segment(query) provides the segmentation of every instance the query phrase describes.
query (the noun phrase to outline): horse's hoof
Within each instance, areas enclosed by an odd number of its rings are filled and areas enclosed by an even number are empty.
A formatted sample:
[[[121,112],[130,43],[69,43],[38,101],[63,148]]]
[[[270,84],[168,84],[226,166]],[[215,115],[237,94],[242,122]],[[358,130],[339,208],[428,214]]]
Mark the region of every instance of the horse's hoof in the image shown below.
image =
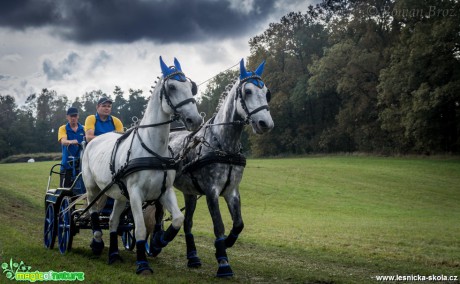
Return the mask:
[[[164,233],[164,231],[157,231],[151,239],[149,249],[150,247],[150,256],[154,257],[158,256],[161,252],[162,251],[162,247],[166,246],[167,242],[166,244],[162,244],[161,239]]]
[[[141,275],[149,275],[153,274],[153,270],[149,265],[147,262],[140,262],[142,263],[138,263],[137,270],[136,269],[136,274]]]
[[[188,264],[186,265],[190,268],[198,268],[202,266],[200,258],[196,257],[193,257],[188,259]]]
[[[94,239],[93,239],[90,245],[90,246],[92,250],[93,254],[98,256],[101,255],[104,248],[104,243],[102,239],[100,242],[99,242]]]
[[[155,257],[159,255],[161,253],[162,249],[163,248],[154,247],[150,247],[151,249],[150,248],[150,252],[149,256]]]
[[[140,272],[139,271],[138,275],[143,276],[149,276],[153,274],[154,273],[150,270],[144,270]]]
[[[124,262],[122,258],[119,254],[120,253],[116,252],[109,255],[109,259],[108,264],[110,265],[118,261],[120,262]]]
[[[225,243],[226,248],[231,248],[235,243],[238,237],[239,236],[232,235],[232,234],[227,237],[226,236]]]
[[[229,277],[233,277],[233,272],[229,264],[222,264],[224,265],[219,265],[218,271],[217,272],[216,277],[222,278]]]

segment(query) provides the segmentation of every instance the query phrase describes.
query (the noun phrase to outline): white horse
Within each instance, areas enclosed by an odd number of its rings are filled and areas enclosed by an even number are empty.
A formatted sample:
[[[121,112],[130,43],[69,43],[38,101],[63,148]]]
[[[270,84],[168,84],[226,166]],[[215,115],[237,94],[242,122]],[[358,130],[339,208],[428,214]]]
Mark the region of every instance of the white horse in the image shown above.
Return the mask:
[[[201,262],[197,255],[196,247],[192,233],[193,217],[198,196],[205,195],[209,211],[211,215],[214,226],[216,257],[219,266],[216,277],[228,277],[233,275],[227,256],[226,249],[232,247],[244,226],[241,214],[241,206],[239,190],[239,184],[242,178],[246,159],[241,153],[241,135],[245,124],[251,124],[254,133],[259,134],[267,133],[275,126],[269,111],[270,92],[260,77],[264,68],[264,62],[253,72],[247,72],[242,59],[240,65],[240,78],[234,83],[229,92],[225,93],[219,105],[217,112],[197,133],[191,136],[185,131],[170,133],[170,145],[175,153],[183,151],[197,140],[201,141],[198,147],[191,149],[186,157],[182,170],[177,174],[174,186],[183,192],[185,200],[185,213],[184,230],[186,239],[188,267],[201,267]],[[225,230],[219,207],[219,196],[224,196],[233,221],[233,226],[229,235],[225,237]],[[155,253],[160,245],[158,238],[161,234],[156,233],[150,249]],[[158,225],[154,230],[159,231]]]
[[[171,117],[180,118],[188,130],[196,130],[202,122],[202,118],[199,114],[193,97],[196,93],[196,85],[182,73],[179,62],[174,58],[175,67],[167,67],[160,56],[160,64],[163,75],[156,85],[149,100],[144,116],[138,125],[130,129],[122,136],[116,133],[109,133],[98,136],[88,144],[83,155],[82,166],[83,179],[87,190],[93,235],[91,246],[94,254],[101,254],[104,247],[102,239],[102,233],[99,223],[99,206],[91,206],[92,202],[106,189],[105,194],[115,200],[109,223],[110,238],[109,257],[109,264],[122,259],[119,255],[117,232],[121,214],[129,200],[131,209],[135,224],[135,232],[137,255],[137,268],[136,273],[149,274],[153,272],[148,263],[145,251],[146,230],[142,210],[143,202],[157,200],[172,214],[172,224],[165,233],[162,242],[166,244],[173,239],[181,227],[184,218],[178,207],[176,197],[172,187],[176,172],[174,159],[170,158],[168,147]]]

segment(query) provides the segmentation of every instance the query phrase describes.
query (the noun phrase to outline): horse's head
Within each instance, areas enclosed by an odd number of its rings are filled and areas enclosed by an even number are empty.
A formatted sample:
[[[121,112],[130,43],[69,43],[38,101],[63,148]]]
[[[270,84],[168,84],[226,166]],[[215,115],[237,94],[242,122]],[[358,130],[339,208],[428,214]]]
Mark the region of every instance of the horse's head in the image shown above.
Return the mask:
[[[261,63],[257,69],[253,72],[246,70],[243,59],[240,62],[240,80],[237,91],[237,95],[234,99],[239,99],[240,103],[237,106],[237,110],[240,116],[245,118],[246,121],[250,122],[254,133],[261,134],[268,132],[274,127],[274,123],[270,114],[268,105],[271,95],[269,90],[262,80],[261,76],[263,72],[265,61]]]
[[[192,81],[182,72],[180,64],[178,60],[174,57],[174,66],[168,67],[164,62],[160,55],[160,64],[163,75],[162,81],[161,94],[162,109],[167,113],[178,116],[185,126],[187,130],[192,131],[198,129],[202,122],[202,118],[199,113],[196,106],[196,102],[193,96],[195,96],[197,92],[197,85]]]

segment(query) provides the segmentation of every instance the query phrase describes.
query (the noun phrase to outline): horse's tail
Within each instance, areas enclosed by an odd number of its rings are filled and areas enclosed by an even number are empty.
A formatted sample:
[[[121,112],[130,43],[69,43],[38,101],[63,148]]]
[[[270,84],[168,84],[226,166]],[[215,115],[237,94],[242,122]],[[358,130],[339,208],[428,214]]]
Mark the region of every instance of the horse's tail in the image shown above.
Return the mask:
[[[99,198],[91,207],[95,209],[94,211],[99,212],[104,208],[107,200],[107,195],[103,194],[105,195],[100,196]],[[83,199],[87,199],[87,193],[80,195],[77,200],[74,201],[71,205],[72,205]],[[89,203],[91,202],[87,201],[87,206],[91,204]],[[85,209],[88,210],[89,208]]]
[[[97,201],[95,205],[98,212],[102,210],[106,204],[107,198],[107,194],[106,196],[105,194],[101,196]]]
[[[86,141],[82,141],[80,144],[80,158],[82,161],[86,147],[86,143],[87,145]]]

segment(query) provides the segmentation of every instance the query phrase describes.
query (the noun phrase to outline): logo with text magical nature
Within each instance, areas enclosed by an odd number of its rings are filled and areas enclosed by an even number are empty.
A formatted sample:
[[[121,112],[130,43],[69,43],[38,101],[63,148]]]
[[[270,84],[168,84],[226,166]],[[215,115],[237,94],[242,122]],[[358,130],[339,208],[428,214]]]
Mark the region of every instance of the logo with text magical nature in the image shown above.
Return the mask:
[[[1,267],[3,271],[2,274],[6,274],[5,275],[9,280],[36,282],[37,281],[84,281],[84,272],[65,272],[67,271],[60,272],[50,271],[46,272],[34,271],[30,271],[32,266],[28,266],[21,260],[18,264],[11,259],[9,263],[2,263]]]

